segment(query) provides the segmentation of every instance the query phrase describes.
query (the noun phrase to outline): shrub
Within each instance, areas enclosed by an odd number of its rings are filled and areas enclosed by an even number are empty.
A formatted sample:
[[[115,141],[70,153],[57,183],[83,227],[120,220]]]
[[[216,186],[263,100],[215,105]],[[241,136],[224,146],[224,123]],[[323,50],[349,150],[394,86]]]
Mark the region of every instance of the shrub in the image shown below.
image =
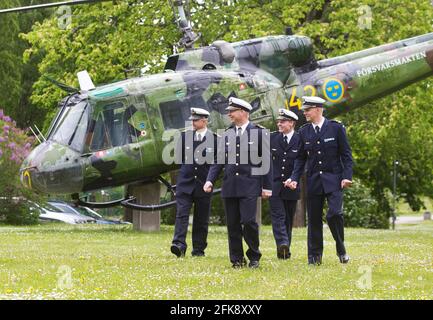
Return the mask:
[[[3,110],[0,109],[0,194],[1,201],[0,208],[0,220],[4,221],[11,224],[33,224],[38,222],[38,213],[30,210],[26,200],[31,200],[36,198],[31,190],[25,188],[20,182],[19,171],[20,166],[23,160],[29,153],[33,142],[33,138],[27,136],[24,131],[16,127],[16,123],[8,116],[4,115]]]
[[[390,212],[383,210],[379,203],[372,195],[372,191],[359,180],[355,179],[352,187],[345,190],[344,193],[344,205],[343,209],[344,213],[345,225],[349,227],[357,227],[379,229],[389,229],[389,222]]]

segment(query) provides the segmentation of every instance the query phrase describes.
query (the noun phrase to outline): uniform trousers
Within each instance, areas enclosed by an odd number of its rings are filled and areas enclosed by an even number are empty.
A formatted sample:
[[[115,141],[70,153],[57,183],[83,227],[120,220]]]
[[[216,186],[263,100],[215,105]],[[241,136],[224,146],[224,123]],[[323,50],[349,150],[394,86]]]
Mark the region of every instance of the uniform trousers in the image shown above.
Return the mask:
[[[343,255],[347,253],[344,244],[344,222],[342,209],[343,195],[343,191],[340,190],[329,193],[315,194],[309,194],[307,199],[308,223],[308,256],[323,255],[323,221],[322,221],[324,202],[326,198],[329,208],[326,215],[326,219],[331,232],[336,244],[336,250],[338,255]]]
[[[292,233],[293,221],[296,209],[297,204],[297,200],[288,200],[282,199],[277,196],[273,196],[269,198],[270,203],[271,215],[272,228],[277,247],[278,246],[287,245],[290,247],[292,237]]]
[[[242,240],[244,239],[248,247],[246,254],[250,261],[259,261],[262,255],[259,249],[259,227],[256,220],[257,206],[257,197],[242,197],[238,198],[223,198],[227,225],[230,261],[233,263],[243,261],[244,257],[243,244]]]
[[[207,240],[209,219],[211,198],[210,196],[200,197],[195,197],[194,194],[180,193],[176,195],[176,200],[177,206],[175,228],[174,237],[172,243],[180,246],[183,251],[187,249],[186,238],[189,221],[189,214],[193,204],[194,204],[193,222],[192,231],[192,239],[193,253],[204,253],[204,251],[207,246]]]

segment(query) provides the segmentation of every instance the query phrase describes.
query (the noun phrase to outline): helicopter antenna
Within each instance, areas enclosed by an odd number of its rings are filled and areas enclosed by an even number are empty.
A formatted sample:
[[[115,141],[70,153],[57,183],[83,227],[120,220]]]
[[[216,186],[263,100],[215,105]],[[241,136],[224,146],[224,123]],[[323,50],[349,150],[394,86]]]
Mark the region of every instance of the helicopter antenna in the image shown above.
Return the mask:
[[[70,5],[90,4],[94,3],[111,1],[113,0],[72,0],[70,1],[64,1],[51,3],[34,5],[13,8],[3,9],[0,10],[0,14],[4,14],[8,13],[19,12],[27,11],[37,9],[43,9],[53,7],[57,7],[65,5],[69,6]]]
[[[177,45],[180,47],[184,47],[187,50],[194,48],[194,43],[201,38],[201,33],[196,34],[192,29],[189,14],[187,15],[185,12],[184,3],[188,13],[189,13],[188,0],[169,0],[172,8],[175,19],[179,29],[183,34],[182,38],[179,41]],[[175,8],[175,7],[177,8],[177,13]]]
[[[39,134],[45,142],[46,140],[46,139],[40,130],[37,126],[36,124],[34,125],[36,130],[37,130]]]
[[[35,132],[31,126],[29,128],[33,134],[40,144],[42,143],[38,136]]]

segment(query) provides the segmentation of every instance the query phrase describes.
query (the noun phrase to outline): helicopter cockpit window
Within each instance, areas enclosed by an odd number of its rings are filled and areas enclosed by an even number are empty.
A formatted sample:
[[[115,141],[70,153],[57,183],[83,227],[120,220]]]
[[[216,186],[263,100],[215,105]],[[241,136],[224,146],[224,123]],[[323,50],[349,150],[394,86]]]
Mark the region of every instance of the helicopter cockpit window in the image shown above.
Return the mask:
[[[165,129],[176,129],[185,128],[189,117],[190,117],[190,105],[187,101],[183,101],[176,100],[160,103],[160,107],[162,118],[164,125]]]
[[[95,151],[137,142],[137,138],[135,130],[133,126],[130,122],[133,114],[137,109],[133,106],[126,108],[124,106],[121,102],[116,102],[96,108],[101,111],[96,113],[96,118],[91,126],[93,131],[92,137],[90,143],[90,150]]]
[[[88,105],[86,101],[82,101],[75,105],[70,107],[66,107],[63,111],[58,122],[58,124],[50,138],[55,141],[64,145],[68,145],[72,148],[78,151],[82,151],[84,139],[87,127],[88,121]]]

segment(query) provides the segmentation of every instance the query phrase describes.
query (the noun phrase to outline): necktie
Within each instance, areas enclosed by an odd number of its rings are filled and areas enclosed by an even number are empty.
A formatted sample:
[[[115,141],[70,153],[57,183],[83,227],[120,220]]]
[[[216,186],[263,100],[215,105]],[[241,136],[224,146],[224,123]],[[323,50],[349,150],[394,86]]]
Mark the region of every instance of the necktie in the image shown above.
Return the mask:
[[[200,133],[198,133],[197,136],[197,141],[202,141],[202,138]]]
[[[315,129],[317,135],[319,135],[320,131],[320,127],[318,126],[316,126]]]
[[[242,132],[242,127],[238,127],[237,130],[237,136],[241,136]]]
[[[287,144],[288,144],[288,138],[285,134],[283,137],[284,142]]]

